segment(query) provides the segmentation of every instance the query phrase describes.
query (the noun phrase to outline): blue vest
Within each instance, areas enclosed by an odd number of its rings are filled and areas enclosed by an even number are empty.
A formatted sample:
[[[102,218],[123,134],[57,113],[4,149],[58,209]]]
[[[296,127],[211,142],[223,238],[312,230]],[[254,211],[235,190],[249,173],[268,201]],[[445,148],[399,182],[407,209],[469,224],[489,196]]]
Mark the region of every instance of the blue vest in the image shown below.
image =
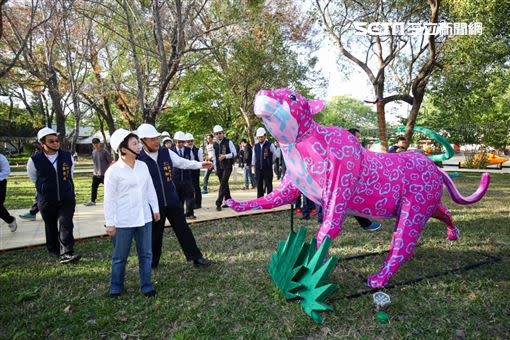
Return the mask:
[[[198,150],[200,150],[195,146],[193,145],[192,149],[191,147],[191,152],[193,153],[194,159],[195,161],[199,162],[198,154]],[[200,175],[200,169],[196,169],[198,170],[190,170],[191,176],[195,178],[199,177]]]
[[[38,201],[47,202],[58,202],[66,200],[75,200],[74,184],[71,176],[72,158],[71,154],[67,151],[59,150],[57,160],[57,172],[53,165],[46,156],[43,151],[36,152],[31,158],[37,171],[37,178],[36,182],[37,196]]]
[[[174,175],[173,177],[174,181],[191,181],[191,171],[189,170],[185,170],[174,167],[173,166],[173,171]],[[183,153],[182,158],[189,160],[191,159],[191,150],[188,146],[183,148]],[[178,155],[179,155],[179,153],[175,145],[170,149],[173,151]]]
[[[229,139],[225,138],[224,137],[220,143],[216,142],[213,144],[215,152],[216,162],[216,166],[220,169],[225,169],[232,168],[233,164],[233,159],[228,159],[226,158],[222,161],[218,160],[220,155],[225,155],[231,153],[230,147],[230,143]]]
[[[171,158],[168,149],[163,147],[158,150],[157,164],[146,152],[143,148],[138,157],[138,159],[146,163],[150,173],[155,190],[157,194],[160,209],[167,206],[173,207],[178,206],[179,199],[175,191],[175,187],[173,181],[173,168]]]
[[[270,149],[271,144],[269,141],[265,140],[262,146],[262,148],[260,143],[255,144],[254,148],[255,152],[255,168],[259,170],[265,170],[272,169],[272,153]]]

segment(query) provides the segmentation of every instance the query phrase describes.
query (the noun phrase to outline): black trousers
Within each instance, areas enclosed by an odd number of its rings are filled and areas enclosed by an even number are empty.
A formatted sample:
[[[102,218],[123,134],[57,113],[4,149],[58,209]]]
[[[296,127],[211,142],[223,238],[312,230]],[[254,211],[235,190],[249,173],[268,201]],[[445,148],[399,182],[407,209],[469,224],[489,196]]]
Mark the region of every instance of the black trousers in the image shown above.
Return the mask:
[[[194,215],[194,193],[193,186],[192,182],[188,180],[184,181],[176,180],[174,179],[175,188],[181,204],[184,208],[185,205],[186,209],[185,216],[188,217]]]
[[[15,219],[7,210],[4,205],[6,196],[7,180],[8,179],[3,179],[5,180],[0,181],[0,218],[6,223],[12,223]]]
[[[104,176],[101,176],[93,175],[92,180],[91,197],[91,201],[94,202],[96,201],[97,197],[97,193],[99,185],[100,184],[104,184]]]
[[[231,198],[231,196],[229,186],[229,179],[232,172],[232,168],[230,167],[231,168],[221,169],[217,169],[217,175],[219,179],[220,185],[218,193],[218,197],[216,201],[216,206],[219,207],[222,205],[224,200],[232,199]]]
[[[74,228],[73,219],[76,203],[74,197],[73,199],[56,202],[47,202],[40,200],[38,203],[40,212],[45,224],[46,244],[48,251],[53,254],[57,254],[61,255],[73,252],[74,243],[73,228]]]
[[[368,218],[357,216],[355,216],[353,217],[357,220],[361,227],[366,228],[372,224],[371,220],[367,219]]]
[[[37,199],[37,194],[36,192],[35,201],[34,203],[29,211],[30,214],[32,215],[36,215],[39,211],[39,209]]]
[[[162,249],[162,243],[164,231],[164,227],[166,219],[169,221],[186,258],[188,261],[195,260],[202,257],[202,254],[197,245],[193,234],[186,220],[182,206],[174,206],[168,207],[160,208],[160,220],[157,222],[153,222],[152,231],[152,251],[153,255],[152,264],[152,268],[156,268],[158,265],[160,260]]]
[[[200,171],[191,174],[193,190],[194,190],[194,207],[197,208],[201,208],[202,202],[202,197],[200,185]]]
[[[272,181],[273,177],[273,173],[272,169],[266,169],[264,170],[260,169],[256,169],[255,173],[257,184],[257,196],[258,198],[264,196],[264,193],[268,194],[272,192],[273,190]]]
[[[278,180],[280,179],[282,174],[282,170],[280,164],[280,158],[276,158],[273,165],[275,174],[276,174]]]

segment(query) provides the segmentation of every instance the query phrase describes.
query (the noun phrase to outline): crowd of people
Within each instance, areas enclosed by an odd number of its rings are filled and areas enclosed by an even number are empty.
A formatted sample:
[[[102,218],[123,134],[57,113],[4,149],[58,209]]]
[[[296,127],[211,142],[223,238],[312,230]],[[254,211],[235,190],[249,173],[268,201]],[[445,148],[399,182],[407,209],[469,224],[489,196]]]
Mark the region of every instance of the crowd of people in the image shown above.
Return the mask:
[[[253,146],[244,138],[237,147],[228,137],[220,125],[216,125],[202,147],[196,147],[193,134],[177,131],[172,139],[167,131],[160,133],[151,124],[141,124],[134,133],[121,128],[114,132],[110,139],[111,150],[118,156],[116,162],[97,137],[92,140],[92,150],[93,170],[90,201],[84,206],[95,206],[99,184],[104,184],[104,214],[106,233],[112,237],[114,246],[111,268],[110,297],[119,297],[124,291],[124,274],[133,237],[135,241],[139,261],[140,291],[148,297],[156,295],[151,279],[151,271],[157,269],[161,258],[165,220],[169,221],[186,259],[198,267],[208,267],[212,262],[204,257],[199,248],[187,220],[196,219],[195,210],[202,208],[202,195],[207,194],[210,175],[214,172],[218,178],[219,187],[215,204],[217,212],[227,207],[225,201],[231,198],[229,182],[235,163],[243,170],[244,182],[243,190],[256,189],[258,198],[272,192],[273,175],[279,180],[284,176],[286,169],[280,146],[268,140],[265,129],[261,127],[256,130],[256,142]],[[30,211],[18,217],[34,221],[39,211],[44,222],[48,254],[58,258],[62,264],[80,261],[81,255],[74,251],[73,220],[76,204],[73,178],[75,162],[69,151],[61,150],[59,136],[55,131],[46,127],[37,133],[38,149],[28,160],[27,169],[29,177],[36,187],[36,200]],[[8,213],[4,205],[9,165],[4,156],[0,155],[0,216],[8,225],[12,233],[17,229],[16,219]],[[295,200],[296,212],[306,219],[315,214],[321,223],[323,209],[315,206],[314,202],[304,196]],[[361,227],[368,231],[377,230],[382,226],[365,218],[355,217]],[[399,140],[397,145],[391,148],[389,152],[399,152],[405,149],[405,141]],[[359,129],[349,129],[351,133],[361,140]],[[200,179],[201,168],[206,170],[201,184]]]

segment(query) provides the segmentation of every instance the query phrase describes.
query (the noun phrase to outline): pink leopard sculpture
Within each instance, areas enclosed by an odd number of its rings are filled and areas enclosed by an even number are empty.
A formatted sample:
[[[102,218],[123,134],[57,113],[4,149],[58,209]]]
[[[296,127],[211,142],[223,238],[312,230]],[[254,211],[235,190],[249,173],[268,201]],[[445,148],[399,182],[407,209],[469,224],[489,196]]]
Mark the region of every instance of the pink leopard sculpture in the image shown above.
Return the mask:
[[[457,240],[460,234],[448,209],[441,201],[444,184],[454,202],[465,205],[479,201],[487,191],[490,181],[489,173],[482,174],[480,185],[474,194],[468,197],[461,196],[451,179],[427,157],[416,152],[392,153],[375,153],[364,149],[354,136],[342,128],[321,126],[312,119],[312,115],[321,111],[325,105],[319,100],[307,101],[303,96],[288,89],[272,90],[260,90],[255,101],[255,114],[262,119],[269,132],[279,141],[287,168],[286,174],[279,187],[272,193],[260,198],[244,202],[229,200],[225,202],[237,212],[256,209],[268,209],[293,202],[301,192],[323,208],[323,221],[316,236],[318,248],[326,236],[335,239],[341,231],[345,215],[365,216],[374,219],[397,219],[388,255],[378,273],[368,278],[368,285],[374,288],[384,287],[399,268],[413,253],[422,230],[430,216],[446,223],[448,240]]]

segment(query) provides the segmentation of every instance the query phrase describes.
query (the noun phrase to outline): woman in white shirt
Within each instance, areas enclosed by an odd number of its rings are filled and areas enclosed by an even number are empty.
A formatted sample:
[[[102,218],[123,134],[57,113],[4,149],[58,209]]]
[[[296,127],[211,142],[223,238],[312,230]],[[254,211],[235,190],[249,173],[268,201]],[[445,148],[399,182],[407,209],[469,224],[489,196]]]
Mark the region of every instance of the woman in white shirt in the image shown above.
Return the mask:
[[[110,291],[110,297],[114,298],[120,296],[124,290],[125,268],[133,237],[135,238],[139,265],[141,292],[148,297],[155,296],[156,292],[151,281],[152,243],[152,218],[156,221],[160,220],[158,201],[151,177],[146,164],[136,159],[140,151],[138,137],[134,134],[124,129],[118,129],[111,136],[110,143],[113,150],[119,153],[120,157],[116,163],[109,167],[105,174],[104,191],[104,211],[107,235],[113,237],[114,249],[112,260]]]

